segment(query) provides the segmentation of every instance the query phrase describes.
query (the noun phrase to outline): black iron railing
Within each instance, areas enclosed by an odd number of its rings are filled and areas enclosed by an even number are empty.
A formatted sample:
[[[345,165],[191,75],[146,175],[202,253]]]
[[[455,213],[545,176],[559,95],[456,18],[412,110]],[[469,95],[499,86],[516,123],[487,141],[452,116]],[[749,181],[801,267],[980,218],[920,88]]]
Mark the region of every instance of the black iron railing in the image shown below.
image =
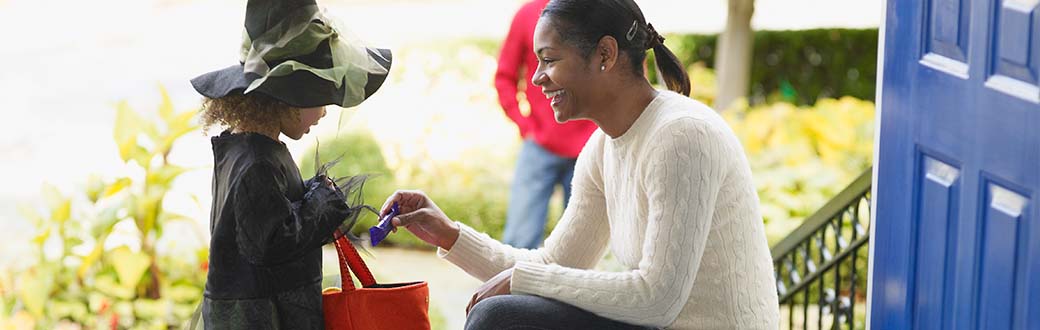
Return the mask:
[[[839,194],[806,220],[793,232],[772,248],[781,315],[781,327],[787,329],[865,329],[867,267],[870,214],[871,169],[868,169]]]

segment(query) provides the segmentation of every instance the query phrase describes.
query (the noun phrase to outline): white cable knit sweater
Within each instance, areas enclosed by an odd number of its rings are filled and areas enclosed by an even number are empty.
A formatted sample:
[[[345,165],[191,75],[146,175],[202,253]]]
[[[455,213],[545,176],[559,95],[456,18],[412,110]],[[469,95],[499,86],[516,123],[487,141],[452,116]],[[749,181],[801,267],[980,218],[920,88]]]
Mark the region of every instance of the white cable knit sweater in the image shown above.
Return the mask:
[[[511,293],[537,295],[558,300],[609,318],[635,324],[676,329],[777,329],[779,315],[774,273],[750,169],[741,145],[723,119],[705,105],[673,92],[661,91],[624,135],[612,140],[601,131],[594,132],[577,160],[569,206],[541,249],[529,250],[511,248],[460,223],[461,233],[451,250],[437,253],[483,282],[513,266]],[[602,258],[608,246],[627,271],[609,272],[589,270]]]

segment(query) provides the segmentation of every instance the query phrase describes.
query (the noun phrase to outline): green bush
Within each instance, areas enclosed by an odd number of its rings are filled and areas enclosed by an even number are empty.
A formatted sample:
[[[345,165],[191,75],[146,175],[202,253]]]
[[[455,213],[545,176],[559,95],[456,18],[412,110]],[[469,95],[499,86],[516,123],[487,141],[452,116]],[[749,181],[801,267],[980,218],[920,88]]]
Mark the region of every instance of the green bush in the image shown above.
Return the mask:
[[[201,299],[207,270],[208,249],[203,247],[181,259],[156,251],[156,244],[164,234],[164,227],[174,221],[198,226],[193,220],[164,209],[163,203],[174,180],[190,169],[167,162],[167,156],[179,138],[198,129],[192,122],[197,111],[175,112],[166,91],[161,90],[163,100],[157,112],[158,121],[147,120],[123,102],[117,104],[114,137],[121,159],[128,165],[134,164],[143,170],[140,176],[134,175],[106,180],[96,176],[89,179],[85,190],[65,195],[55,186],[45,185],[42,192],[44,211],[36,205],[22,205],[20,209],[23,219],[32,222],[35,229],[31,257],[37,260],[26,269],[4,269],[0,274],[0,328],[27,328],[50,329],[61,327],[76,328],[80,325],[95,328],[164,329],[177,326],[190,315]],[[120,223],[134,226],[136,242],[107,248],[106,243]],[[53,253],[52,246],[59,246],[57,254]],[[17,274],[13,279],[5,274]]]
[[[869,101],[874,99],[875,91],[878,33],[876,29],[815,29],[811,30],[776,31],[756,31],[754,37],[749,101],[754,105],[779,101],[803,105],[815,104],[817,99],[850,96]],[[717,35],[671,35],[666,42],[683,64],[690,65],[701,62],[710,69],[715,63]],[[652,77],[655,70],[648,70]]]
[[[761,209],[770,243],[776,243],[837,194],[870,166],[872,160],[874,120],[874,103],[849,97],[838,99],[821,99],[813,106],[800,107],[782,102],[752,107],[738,107],[722,113],[741,141],[748,156],[761,202]]]
[[[798,106],[783,101],[749,107],[746,102],[739,102],[722,114],[741,141],[753,172],[769,242],[776,243],[837,194],[869,167],[872,161],[875,107],[872,102],[846,96],[839,99],[819,99],[813,106]],[[694,85],[715,86],[715,73],[699,63],[690,67],[688,72]],[[714,88],[693,89],[691,97],[709,104],[715,97]]]

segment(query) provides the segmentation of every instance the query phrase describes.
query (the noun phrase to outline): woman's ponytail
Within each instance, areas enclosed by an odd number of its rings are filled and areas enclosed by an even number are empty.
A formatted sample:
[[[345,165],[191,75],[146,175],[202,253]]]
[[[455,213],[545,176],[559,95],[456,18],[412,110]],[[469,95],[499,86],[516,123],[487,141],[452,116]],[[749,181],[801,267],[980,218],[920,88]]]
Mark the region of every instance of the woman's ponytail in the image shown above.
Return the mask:
[[[654,51],[655,62],[659,71],[663,78],[668,89],[686,96],[689,96],[691,88],[689,77],[685,69],[673,52],[664,45],[664,39],[654,28],[651,24],[647,24],[647,35],[646,48]]]
[[[665,82],[668,89],[686,96],[689,96],[691,89],[691,84],[687,72],[678,59],[665,45],[661,44],[653,48],[654,52],[655,62]]]

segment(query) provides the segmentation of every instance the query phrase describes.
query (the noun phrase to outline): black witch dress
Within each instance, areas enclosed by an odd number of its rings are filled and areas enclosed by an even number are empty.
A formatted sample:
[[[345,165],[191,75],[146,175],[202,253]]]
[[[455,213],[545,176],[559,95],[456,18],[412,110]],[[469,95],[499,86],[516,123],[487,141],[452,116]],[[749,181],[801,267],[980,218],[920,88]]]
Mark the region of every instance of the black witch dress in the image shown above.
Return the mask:
[[[284,144],[261,134],[225,132],[211,139],[214,154],[213,195],[210,229],[212,234],[209,259],[209,271],[202,306],[205,329],[324,329],[321,299],[321,246],[332,241],[335,230],[352,212],[342,192],[328,185],[323,175],[303,182],[298,168]]]

